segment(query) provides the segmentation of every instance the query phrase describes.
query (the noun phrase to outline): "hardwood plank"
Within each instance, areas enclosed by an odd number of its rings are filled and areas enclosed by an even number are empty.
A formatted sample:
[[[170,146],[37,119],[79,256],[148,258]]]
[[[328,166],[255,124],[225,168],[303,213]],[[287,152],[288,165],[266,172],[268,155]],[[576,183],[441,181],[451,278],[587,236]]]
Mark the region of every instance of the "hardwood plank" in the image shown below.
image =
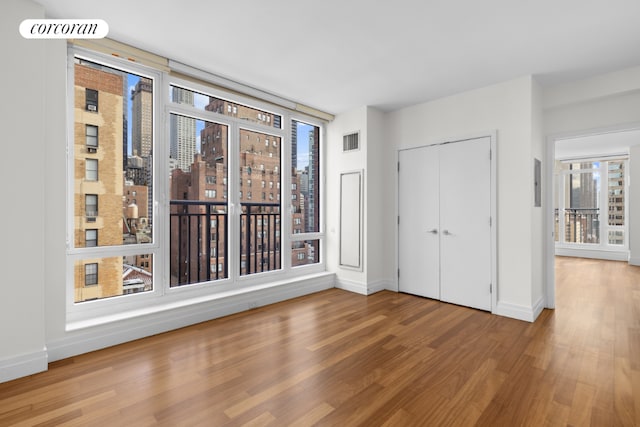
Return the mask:
[[[640,425],[640,268],[617,262],[558,257],[556,265],[557,293],[556,310],[545,310],[533,324],[419,297],[385,291],[367,297],[333,289],[53,363],[46,372],[0,385],[0,426],[39,425],[94,426],[111,425],[142,426],[309,426],[518,425],[627,426]]]

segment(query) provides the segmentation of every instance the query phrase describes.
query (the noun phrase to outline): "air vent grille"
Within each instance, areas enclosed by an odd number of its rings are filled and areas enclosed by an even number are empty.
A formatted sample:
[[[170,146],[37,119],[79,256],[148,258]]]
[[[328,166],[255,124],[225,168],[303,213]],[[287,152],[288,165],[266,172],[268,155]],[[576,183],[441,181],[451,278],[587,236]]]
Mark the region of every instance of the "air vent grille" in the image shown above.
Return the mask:
[[[359,134],[360,133],[357,132],[349,134],[343,136],[343,151],[346,152],[359,149]]]

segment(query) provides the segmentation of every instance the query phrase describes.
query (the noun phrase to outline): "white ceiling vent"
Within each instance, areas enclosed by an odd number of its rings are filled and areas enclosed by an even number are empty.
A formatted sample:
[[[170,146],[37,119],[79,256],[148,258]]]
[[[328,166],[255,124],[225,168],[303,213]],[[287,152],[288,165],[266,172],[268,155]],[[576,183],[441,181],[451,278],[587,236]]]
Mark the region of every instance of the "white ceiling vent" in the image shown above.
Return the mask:
[[[355,132],[353,133],[344,135],[343,138],[343,152],[353,151],[354,150],[358,150],[359,148],[359,132]]]

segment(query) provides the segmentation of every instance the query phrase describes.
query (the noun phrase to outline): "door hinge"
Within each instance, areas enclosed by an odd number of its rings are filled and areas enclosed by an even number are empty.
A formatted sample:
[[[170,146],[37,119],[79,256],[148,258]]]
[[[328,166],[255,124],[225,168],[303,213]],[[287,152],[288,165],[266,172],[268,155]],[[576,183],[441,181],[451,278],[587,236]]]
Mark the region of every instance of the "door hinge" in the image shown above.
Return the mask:
[[[490,293],[492,293],[492,284],[490,284]]]
[[[489,159],[492,160],[492,150],[489,150]]]
[[[492,217],[490,217],[489,220],[489,225],[492,226]]]
[[[397,272],[398,278],[400,278],[400,269],[398,269]]]
[[[398,216],[397,219],[397,223],[399,226],[400,222],[400,216]]]
[[[400,170],[400,162],[397,163],[397,169],[399,173]]]

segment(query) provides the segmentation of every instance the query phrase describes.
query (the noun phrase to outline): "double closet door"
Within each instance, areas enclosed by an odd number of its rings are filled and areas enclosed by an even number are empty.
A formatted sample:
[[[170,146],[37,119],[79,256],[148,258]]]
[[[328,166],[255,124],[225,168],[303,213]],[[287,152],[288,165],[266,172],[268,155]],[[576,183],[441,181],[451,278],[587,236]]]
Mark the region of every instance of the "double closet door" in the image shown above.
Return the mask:
[[[399,291],[484,310],[491,311],[491,275],[492,267],[491,232],[491,139],[487,137],[399,151]]]

